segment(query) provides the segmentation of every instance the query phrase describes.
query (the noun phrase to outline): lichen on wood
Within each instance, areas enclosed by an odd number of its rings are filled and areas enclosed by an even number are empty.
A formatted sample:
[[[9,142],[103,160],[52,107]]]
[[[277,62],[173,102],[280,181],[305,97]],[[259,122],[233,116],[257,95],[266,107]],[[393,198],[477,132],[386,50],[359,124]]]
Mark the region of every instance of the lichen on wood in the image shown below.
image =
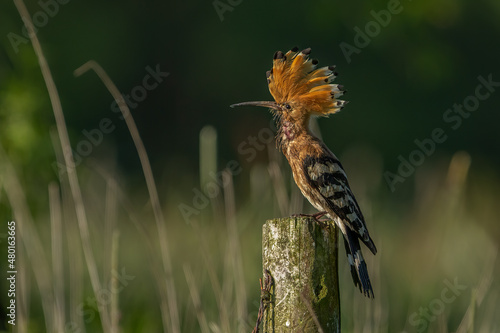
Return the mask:
[[[309,218],[299,217],[291,217],[269,220],[263,227],[263,270],[268,269],[274,281],[271,302],[264,314],[263,327],[263,332],[340,332],[340,306],[338,284],[338,268],[337,263],[338,253],[337,230],[332,222],[326,227]]]

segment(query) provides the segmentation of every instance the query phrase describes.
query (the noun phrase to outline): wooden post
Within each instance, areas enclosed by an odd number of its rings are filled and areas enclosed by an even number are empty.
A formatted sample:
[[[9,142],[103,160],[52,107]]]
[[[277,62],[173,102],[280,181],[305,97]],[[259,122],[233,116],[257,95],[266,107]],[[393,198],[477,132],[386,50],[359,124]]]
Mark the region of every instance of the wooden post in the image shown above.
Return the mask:
[[[338,267],[337,262],[338,256],[337,229],[332,222],[327,229],[310,218],[298,217],[291,217],[269,220],[263,227],[263,269],[269,271],[274,281],[274,286],[271,292],[271,300],[264,314],[263,327],[263,332],[267,333],[296,332],[340,332],[340,305],[338,283]]]

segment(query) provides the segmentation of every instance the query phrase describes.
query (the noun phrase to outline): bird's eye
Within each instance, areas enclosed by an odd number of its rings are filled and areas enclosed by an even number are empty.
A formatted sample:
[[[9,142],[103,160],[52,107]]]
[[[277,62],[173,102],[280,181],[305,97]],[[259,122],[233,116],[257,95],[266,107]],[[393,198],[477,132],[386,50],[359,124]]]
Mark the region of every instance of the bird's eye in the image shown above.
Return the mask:
[[[285,104],[285,108],[288,110],[292,109],[290,108],[292,107],[288,104]]]

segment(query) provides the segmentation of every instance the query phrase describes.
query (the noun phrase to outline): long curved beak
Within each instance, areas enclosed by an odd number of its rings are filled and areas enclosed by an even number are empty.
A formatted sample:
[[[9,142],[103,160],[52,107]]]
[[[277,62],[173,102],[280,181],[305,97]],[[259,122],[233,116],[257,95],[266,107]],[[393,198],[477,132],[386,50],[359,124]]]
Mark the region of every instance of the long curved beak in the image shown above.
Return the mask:
[[[230,105],[231,108],[243,106],[256,106],[265,107],[277,110],[279,109],[279,107],[277,103],[273,101],[254,101],[250,102],[244,102]]]

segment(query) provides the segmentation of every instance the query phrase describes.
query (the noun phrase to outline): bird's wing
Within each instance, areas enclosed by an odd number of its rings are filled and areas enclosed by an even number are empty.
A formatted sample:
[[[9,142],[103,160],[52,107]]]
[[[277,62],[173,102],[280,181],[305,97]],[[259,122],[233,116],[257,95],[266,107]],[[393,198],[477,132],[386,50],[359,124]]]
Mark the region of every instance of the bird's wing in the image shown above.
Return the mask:
[[[325,210],[332,210],[337,216],[341,218],[345,225],[358,235],[365,245],[375,254],[377,251],[375,245],[371,239],[362,214],[358,204],[351,190],[344,170],[339,160],[332,156],[328,156],[316,157],[308,156],[304,161],[303,165],[306,178],[310,185],[312,190],[319,192],[318,194],[326,201],[328,207],[324,207]]]

